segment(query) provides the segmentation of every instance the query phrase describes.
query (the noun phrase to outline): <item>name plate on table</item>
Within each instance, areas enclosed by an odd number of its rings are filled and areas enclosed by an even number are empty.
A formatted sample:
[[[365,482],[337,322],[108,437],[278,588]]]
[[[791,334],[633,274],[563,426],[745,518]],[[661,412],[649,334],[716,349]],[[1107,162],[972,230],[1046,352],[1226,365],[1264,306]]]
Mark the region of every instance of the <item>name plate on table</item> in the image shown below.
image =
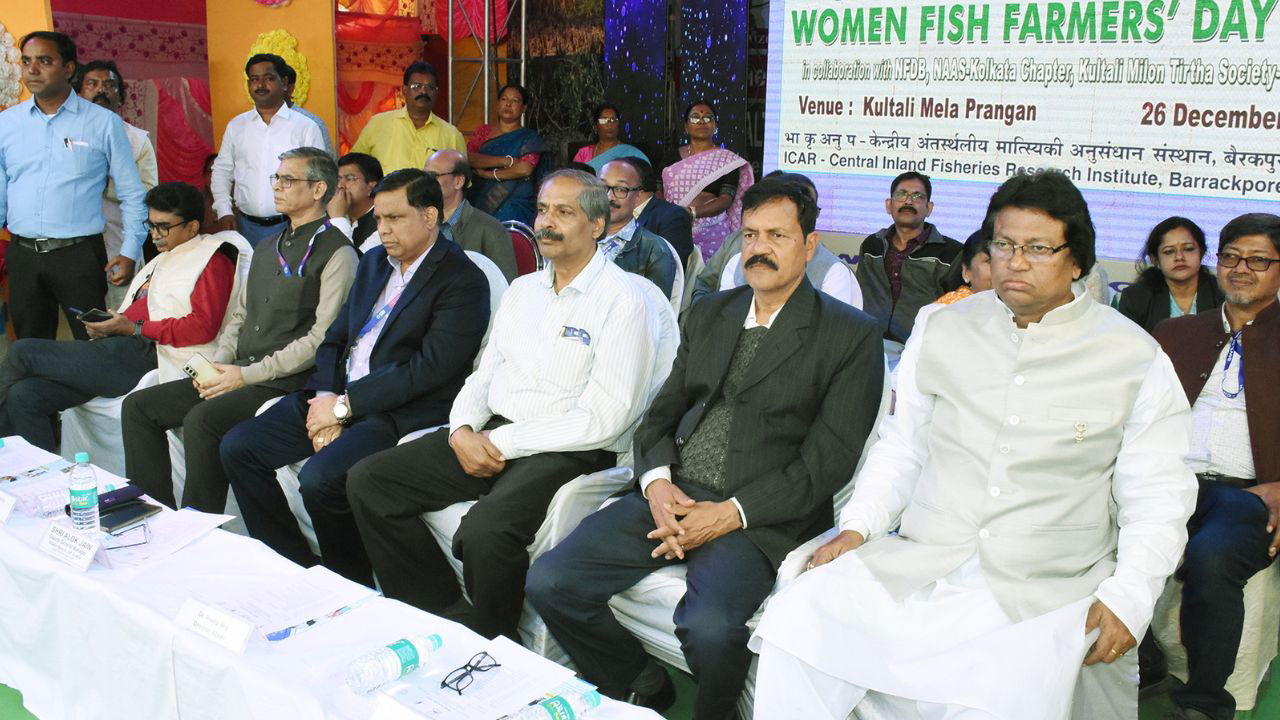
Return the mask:
[[[16,498],[4,492],[0,492],[0,524],[5,523],[10,516],[17,502]]]
[[[188,598],[181,609],[177,619],[179,625],[228,649],[237,654],[242,654],[255,628],[252,624],[227,612],[193,599]]]
[[[92,562],[100,546],[100,540],[96,537],[89,537],[57,522],[50,522],[38,548],[43,552],[75,568],[83,573]]]

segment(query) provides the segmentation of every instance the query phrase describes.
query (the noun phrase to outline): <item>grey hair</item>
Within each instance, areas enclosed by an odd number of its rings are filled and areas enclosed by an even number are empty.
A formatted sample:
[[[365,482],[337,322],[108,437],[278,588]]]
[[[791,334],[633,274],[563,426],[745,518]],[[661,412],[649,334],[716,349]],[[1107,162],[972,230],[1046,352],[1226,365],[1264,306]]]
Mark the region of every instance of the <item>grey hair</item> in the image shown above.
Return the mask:
[[[558,178],[563,177],[571,179],[579,183],[582,187],[582,191],[579,196],[579,205],[590,223],[603,219],[607,229],[610,207],[607,188],[603,181],[594,175],[576,169],[563,169],[552,173],[543,180],[544,184]]]
[[[337,191],[338,177],[338,170],[336,162],[332,156],[324,150],[315,147],[303,146],[283,152],[277,157],[281,160],[300,158],[307,160],[306,181],[323,181],[326,185],[326,191],[321,203],[327,204]]]

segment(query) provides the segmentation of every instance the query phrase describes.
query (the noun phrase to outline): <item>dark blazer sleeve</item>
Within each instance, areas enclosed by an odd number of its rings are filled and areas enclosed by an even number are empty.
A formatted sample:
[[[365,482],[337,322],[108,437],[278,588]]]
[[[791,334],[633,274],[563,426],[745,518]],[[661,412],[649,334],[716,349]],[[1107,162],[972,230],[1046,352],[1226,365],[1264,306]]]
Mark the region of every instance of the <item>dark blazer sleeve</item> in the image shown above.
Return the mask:
[[[420,350],[404,360],[379,365],[366,376],[347,387],[353,413],[358,417],[394,409],[404,404],[406,400],[431,393],[452,380],[473,362],[489,320],[489,286],[484,274],[457,249],[446,258],[429,280],[443,285],[434,295],[424,290],[412,299],[416,303],[425,302],[432,303],[429,320],[420,340]]]
[[[662,290],[664,296],[670,297],[674,286],[676,274],[682,271],[678,267],[666,240],[651,232],[642,228],[639,230],[647,234],[649,240],[650,256],[646,264],[645,276]]]
[[[1149,332],[1153,331],[1159,320],[1150,318],[1151,291],[1139,281],[1124,288],[1120,294],[1117,309],[1124,316]]]
[[[482,229],[482,247],[481,252],[498,266],[504,276],[509,283],[517,277],[518,272],[511,234],[500,222],[484,222]]]
[[[884,360],[879,328],[868,316],[858,313],[861,319],[829,381],[823,401],[795,460],[784,469],[784,478],[762,477],[739,489],[734,495],[742,508],[749,528],[772,525],[805,517],[827,501],[851,479],[868,436],[873,431],[884,385]],[[827,346],[831,352],[840,352],[843,348]]]
[[[633,438],[633,450],[636,479],[654,468],[678,464],[679,454],[675,441],[676,431],[692,405],[686,379],[692,337],[697,338],[705,313],[699,313],[700,317],[690,316],[689,321],[681,327],[681,340],[670,373],[645,415]]]

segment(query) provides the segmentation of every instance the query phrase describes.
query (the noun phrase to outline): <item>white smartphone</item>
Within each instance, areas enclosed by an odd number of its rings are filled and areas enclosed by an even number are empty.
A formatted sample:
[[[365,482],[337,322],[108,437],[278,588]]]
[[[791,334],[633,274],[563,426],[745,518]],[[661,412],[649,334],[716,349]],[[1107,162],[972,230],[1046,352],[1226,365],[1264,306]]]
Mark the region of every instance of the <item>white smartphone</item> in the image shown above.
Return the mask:
[[[195,353],[183,367],[183,371],[201,386],[207,386],[215,382],[222,373],[209,360],[199,353]]]

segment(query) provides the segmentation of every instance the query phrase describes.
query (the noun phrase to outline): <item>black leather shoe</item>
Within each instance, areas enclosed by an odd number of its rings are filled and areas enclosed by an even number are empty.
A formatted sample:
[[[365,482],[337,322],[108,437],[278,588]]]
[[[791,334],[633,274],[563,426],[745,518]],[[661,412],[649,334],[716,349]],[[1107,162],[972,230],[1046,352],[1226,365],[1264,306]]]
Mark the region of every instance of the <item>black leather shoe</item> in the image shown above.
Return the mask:
[[[1163,716],[1163,720],[1214,720],[1211,716],[1198,710],[1190,708],[1181,708],[1179,707],[1174,710],[1167,713]]]
[[[650,694],[641,694],[634,691],[629,691],[623,700],[629,704],[649,708],[660,714],[669,709],[674,703],[676,699],[676,690],[673,680],[665,670],[663,672],[664,682],[658,690]]]

